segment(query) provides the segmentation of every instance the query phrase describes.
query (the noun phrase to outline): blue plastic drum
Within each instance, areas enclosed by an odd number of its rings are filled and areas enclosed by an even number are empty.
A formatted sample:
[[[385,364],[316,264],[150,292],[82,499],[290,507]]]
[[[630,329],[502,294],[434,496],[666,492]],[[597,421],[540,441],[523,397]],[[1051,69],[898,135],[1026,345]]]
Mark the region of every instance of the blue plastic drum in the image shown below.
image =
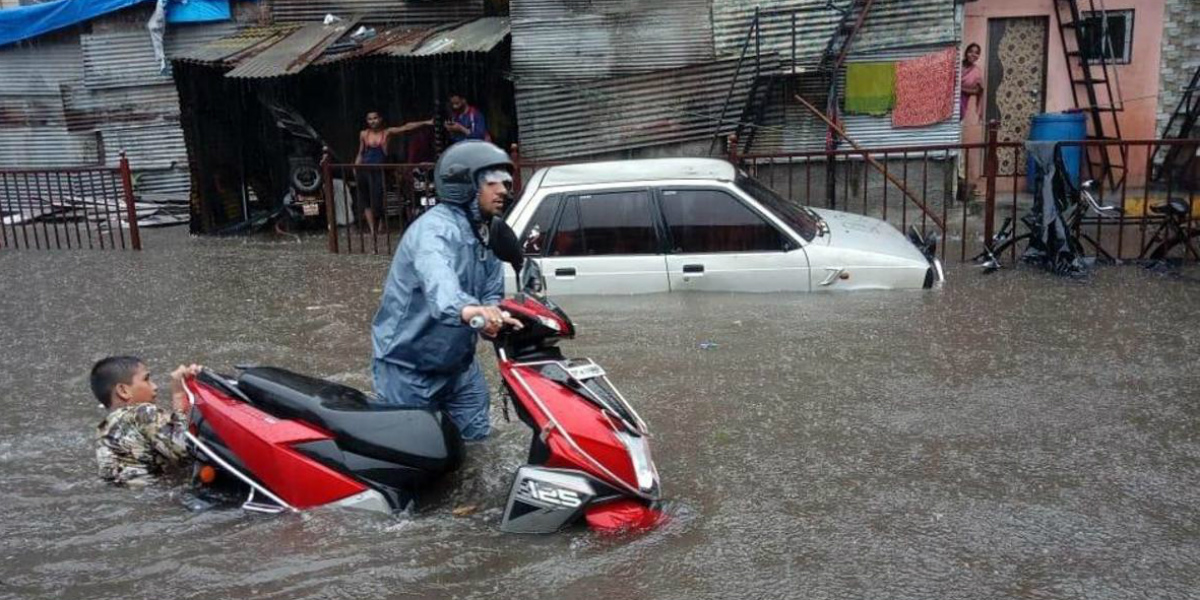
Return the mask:
[[[1079,141],[1086,140],[1087,134],[1086,114],[1082,112],[1072,112],[1068,113],[1048,113],[1032,116],[1029,140],[1034,141]],[[1078,146],[1065,146],[1060,149],[1069,179],[1074,186],[1078,187],[1083,147]],[[1032,156],[1027,156],[1027,189],[1034,189],[1036,167]]]

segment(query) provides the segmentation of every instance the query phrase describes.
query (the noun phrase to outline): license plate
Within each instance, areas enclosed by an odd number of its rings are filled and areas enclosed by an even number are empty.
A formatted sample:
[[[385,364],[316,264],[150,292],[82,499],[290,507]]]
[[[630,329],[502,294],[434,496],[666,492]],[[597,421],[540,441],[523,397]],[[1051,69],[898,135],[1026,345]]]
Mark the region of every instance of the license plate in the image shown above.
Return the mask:
[[[315,203],[306,203],[302,205],[302,214],[305,216],[315,216],[319,214],[320,210],[319,204]]]
[[[594,363],[576,365],[567,368],[569,374],[576,379],[582,381],[604,376],[606,374],[602,367]]]

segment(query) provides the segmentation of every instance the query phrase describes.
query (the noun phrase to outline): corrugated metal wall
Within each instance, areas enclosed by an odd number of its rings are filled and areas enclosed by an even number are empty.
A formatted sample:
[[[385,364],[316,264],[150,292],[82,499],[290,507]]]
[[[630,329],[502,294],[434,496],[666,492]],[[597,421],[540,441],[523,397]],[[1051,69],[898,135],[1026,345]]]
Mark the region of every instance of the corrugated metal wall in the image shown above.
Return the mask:
[[[793,49],[792,14],[796,15],[795,55],[797,65],[813,65],[818,62],[841,17],[837,11],[829,9],[825,0],[714,0],[712,6],[714,47],[718,56],[738,53],[752,21],[755,7],[760,7],[760,31],[763,51],[776,52],[785,64],[791,61]],[[876,0],[851,50],[852,54],[867,53],[879,50],[952,43],[958,39],[960,30],[955,19],[955,3],[949,0]],[[846,5],[846,1],[838,1],[839,6]]]
[[[99,159],[99,144],[97,136],[93,133],[71,133],[61,126],[45,126],[37,127],[0,128],[0,167],[19,168],[32,168],[73,166],[85,164],[96,164]]]
[[[139,87],[151,85],[173,85],[170,74],[160,74],[148,33],[143,29],[82,35],[80,39],[82,48],[84,85],[91,90],[119,87]],[[164,45],[168,57],[173,57],[189,49],[198,47],[236,32],[236,25],[230,22],[195,26],[182,26],[167,28]]]
[[[173,122],[129,124],[103,124],[99,130],[107,152],[106,163],[114,166],[118,163],[118,151],[125,151],[131,163],[141,169],[154,170],[177,168],[186,169],[187,157],[182,131],[177,121]]]
[[[750,152],[759,153],[819,151],[824,150],[826,127],[822,122],[793,98],[791,94],[782,89],[772,97],[763,124],[756,135]],[[958,116],[958,103],[954,102],[954,115],[951,119],[923,128],[892,128],[890,115],[876,117],[865,115],[842,115],[842,121],[848,135],[863,147],[874,148],[905,145],[955,144],[961,140],[961,126]],[[849,58],[848,62],[863,62],[914,58],[926,53],[941,50],[941,46],[863,53]],[[802,96],[820,108],[825,108],[824,91],[818,74],[800,76],[799,88]],[[844,70],[839,82],[839,95],[844,94]],[[957,98],[957,84],[952,95]]]
[[[275,0],[272,4],[272,12],[275,22],[320,22],[328,13],[344,18],[361,15],[363,23],[376,24],[428,25],[441,24],[484,16],[484,0],[472,0],[407,1],[401,0]]]
[[[641,3],[624,0],[595,0],[585,3],[572,0],[524,0],[511,3],[513,36],[512,59],[514,72],[519,79],[526,81],[544,81],[568,79],[585,80],[649,72],[707,62],[713,60],[713,42],[708,0],[667,0]]]
[[[30,42],[0,49],[0,167],[63,166],[97,162],[99,155],[98,139],[95,133],[68,132],[62,94],[63,86],[80,85],[82,79],[81,54],[78,35],[72,34],[47,35]]]
[[[723,104],[736,72],[736,60],[723,60],[685,68],[567,85],[533,85],[518,82],[517,105],[521,128],[521,155],[534,159],[563,158],[705,139],[717,132],[730,133],[746,102],[753,78],[753,69],[743,69],[738,78],[725,124],[717,127]],[[776,69],[775,58],[771,57],[764,63]]]
[[[91,131],[108,122],[119,123],[144,122],[166,119],[176,120],[179,112],[177,91],[173,85],[154,85],[142,87],[131,87],[90,90],[80,86],[64,86],[62,98],[66,111],[68,128],[73,131]]]
[[[134,167],[138,191],[188,195],[187,154],[179,124],[178,96],[172,78],[159,72],[148,34],[140,22],[130,24],[115,18],[97,29],[102,33],[46,35],[26,44],[0,50],[0,166],[46,168],[99,163],[116,166],[121,150],[126,151]],[[167,28],[166,49],[169,58],[235,32],[233,22]]]

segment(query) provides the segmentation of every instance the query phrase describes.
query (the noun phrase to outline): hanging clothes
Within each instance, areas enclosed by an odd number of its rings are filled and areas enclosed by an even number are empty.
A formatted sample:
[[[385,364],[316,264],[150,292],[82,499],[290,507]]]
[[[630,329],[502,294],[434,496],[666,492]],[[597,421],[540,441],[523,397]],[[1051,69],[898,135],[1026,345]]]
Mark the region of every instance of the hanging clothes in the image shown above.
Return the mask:
[[[844,105],[846,114],[863,114],[875,116],[885,115],[893,108],[895,101],[895,62],[869,62],[867,63],[848,63],[846,70],[846,81]]]
[[[958,58],[958,50],[952,46],[944,50],[928,54],[914,59],[901,61],[896,64],[896,100],[892,121],[893,127],[923,127],[947,120],[953,116]]]

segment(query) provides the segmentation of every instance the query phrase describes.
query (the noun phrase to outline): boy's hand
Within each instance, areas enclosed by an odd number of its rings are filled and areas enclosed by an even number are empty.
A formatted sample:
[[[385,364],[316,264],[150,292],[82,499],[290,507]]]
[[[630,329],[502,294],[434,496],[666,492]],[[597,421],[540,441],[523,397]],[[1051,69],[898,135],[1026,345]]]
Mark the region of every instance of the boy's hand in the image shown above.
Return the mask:
[[[193,378],[198,375],[202,367],[196,364],[189,365],[179,365],[171,374],[172,408],[178,412],[186,412],[190,407],[190,405],[187,394],[184,388],[184,380],[188,378]]]

